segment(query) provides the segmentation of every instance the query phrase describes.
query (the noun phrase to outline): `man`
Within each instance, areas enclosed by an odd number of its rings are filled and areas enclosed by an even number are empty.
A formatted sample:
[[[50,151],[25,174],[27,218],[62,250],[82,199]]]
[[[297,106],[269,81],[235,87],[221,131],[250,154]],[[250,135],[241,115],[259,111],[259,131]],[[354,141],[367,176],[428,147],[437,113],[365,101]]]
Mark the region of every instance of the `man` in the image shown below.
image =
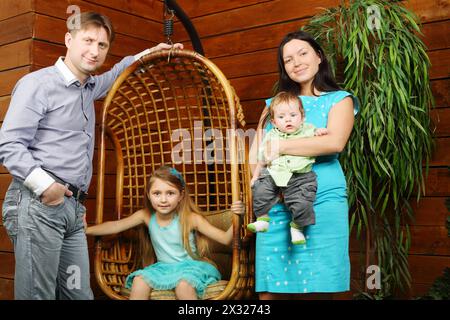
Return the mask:
[[[84,217],[86,210],[83,203],[91,180],[95,122],[94,100],[104,97],[121,72],[144,54],[161,49],[171,49],[170,45],[162,43],[135,56],[125,57],[109,71],[99,76],[90,75],[103,64],[114,37],[114,31],[108,18],[97,13],[87,12],[75,16],[65,36],[66,56],[59,58],[55,65],[29,74],[20,79],[14,88],[10,105],[0,132],[0,162],[7,168],[14,178],[7,191],[3,206],[3,217],[4,225],[14,245],[16,263],[15,278],[15,299],[92,299],[87,244],[84,228]],[[182,44],[175,44],[175,48],[182,48]]]

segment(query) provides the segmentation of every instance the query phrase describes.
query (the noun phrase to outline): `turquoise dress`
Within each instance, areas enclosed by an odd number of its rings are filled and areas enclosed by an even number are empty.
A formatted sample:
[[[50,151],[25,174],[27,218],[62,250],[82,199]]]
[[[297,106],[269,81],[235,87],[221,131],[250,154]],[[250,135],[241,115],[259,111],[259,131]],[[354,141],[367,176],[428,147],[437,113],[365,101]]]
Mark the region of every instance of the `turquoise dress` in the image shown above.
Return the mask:
[[[289,226],[292,217],[283,203],[277,203],[269,212],[270,222],[269,231],[265,233],[257,233],[256,239],[255,276],[255,292],[290,293],[338,292],[350,290],[349,229],[347,192],[345,176],[336,155],[317,157],[313,169],[317,176],[318,188],[314,205],[316,224],[305,227],[304,231],[307,241],[305,245],[291,245]],[[331,108],[340,101],[351,94],[345,91],[323,92],[319,97],[309,96],[301,96],[306,115],[305,121],[311,123],[318,128],[323,128],[327,126],[328,114]],[[357,100],[353,98],[356,115],[358,108]],[[270,105],[270,99],[265,102]],[[270,129],[270,124],[266,129]]]
[[[192,259],[182,245],[181,228],[178,215],[176,215],[168,226],[163,227],[159,226],[156,220],[156,215],[152,214],[149,224],[149,231],[153,248],[157,259],[157,262],[142,269],[134,272],[129,275],[126,280],[125,288],[131,288],[133,280],[135,276],[141,276],[144,280],[152,289],[159,290],[171,290],[175,288],[181,280],[185,280],[195,288],[199,298],[203,297],[205,290],[207,286],[220,280],[221,276],[219,272],[214,266],[209,263]],[[191,247],[195,254],[196,248],[193,234],[191,233],[189,238]]]

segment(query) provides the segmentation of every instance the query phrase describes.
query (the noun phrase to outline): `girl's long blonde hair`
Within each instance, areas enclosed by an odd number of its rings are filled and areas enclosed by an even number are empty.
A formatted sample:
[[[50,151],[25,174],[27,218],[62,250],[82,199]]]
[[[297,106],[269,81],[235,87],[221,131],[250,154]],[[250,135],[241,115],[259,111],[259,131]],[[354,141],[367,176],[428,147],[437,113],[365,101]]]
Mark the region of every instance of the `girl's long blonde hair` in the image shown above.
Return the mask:
[[[154,171],[149,180],[147,185],[145,197],[145,206],[150,212],[153,215],[155,211],[151,204],[148,195],[151,188],[156,179],[166,182],[178,189],[183,196],[177,208],[182,232],[182,243],[187,252],[193,259],[211,262],[208,257],[209,253],[208,239],[200,233],[194,233],[196,243],[197,251],[195,254],[190,245],[189,236],[192,231],[192,227],[189,219],[192,214],[202,214],[200,210],[191,199],[189,191],[181,174],[175,169],[168,166],[162,166]],[[151,245],[150,236],[147,228],[141,228],[139,232],[140,244],[141,244],[140,251],[142,255],[142,260],[143,266],[151,264],[155,261],[155,257],[153,249]]]

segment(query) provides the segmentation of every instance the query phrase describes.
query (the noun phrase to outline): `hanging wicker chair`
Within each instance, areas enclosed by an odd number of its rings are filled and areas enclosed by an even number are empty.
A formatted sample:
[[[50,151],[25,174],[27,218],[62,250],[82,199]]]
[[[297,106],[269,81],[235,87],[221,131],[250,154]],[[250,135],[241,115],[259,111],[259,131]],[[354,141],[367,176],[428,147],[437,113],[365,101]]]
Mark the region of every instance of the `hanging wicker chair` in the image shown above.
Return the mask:
[[[227,247],[210,241],[211,259],[216,263],[223,280],[207,288],[205,299],[244,299],[252,296],[254,267],[252,246],[244,226],[251,220],[251,193],[249,183],[250,177],[248,169],[248,145],[242,135],[235,135],[233,130],[243,133],[244,122],[242,109],[237,96],[225,76],[211,61],[199,54],[188,50],[158,51],[145,56],[126,69],[116,81],[105,101],[101,117],[96,212],[96,223],[123,218],[143,207],[147,180],[152,172],[161,165],[173,166],[181,172],[196,204],[204,211],[207,219],[215,225],[225,230],[233,223],[233,246]],[[139,247],[134,232],[125,232],[114,236],[97,237],[95,244],[95,275],[100,287],[108,297],[115,299],[127,299],[127,292],[124,288],[126,276],[135,270],[141,268]],[[241,199],[246,205],[246,214],[242,217],[231,214],[228,210],[232,202]],[[173,292],[152,291],[150,299],[171,299],[175,297]],[[105,204],[116,201],[114,212],[107,211]]]

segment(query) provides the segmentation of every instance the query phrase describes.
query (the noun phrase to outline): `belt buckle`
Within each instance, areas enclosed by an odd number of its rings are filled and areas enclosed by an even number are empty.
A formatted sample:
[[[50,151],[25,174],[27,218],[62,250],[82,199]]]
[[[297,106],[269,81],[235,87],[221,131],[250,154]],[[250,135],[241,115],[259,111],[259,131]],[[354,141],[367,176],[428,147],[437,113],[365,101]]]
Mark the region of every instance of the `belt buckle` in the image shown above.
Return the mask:
[[[85,201],[87,194],[88,193],[86,193],[80,189],[77,189],[77,193],[75,198],[78,202],[83,203]]]
[[[67,183],[66,182],[66,186],[68,186],[69,190],[72,191],[72,197],[77,201],[79,201],[80,196],[81,192],[80,192],[81,190],[74,187]]]

